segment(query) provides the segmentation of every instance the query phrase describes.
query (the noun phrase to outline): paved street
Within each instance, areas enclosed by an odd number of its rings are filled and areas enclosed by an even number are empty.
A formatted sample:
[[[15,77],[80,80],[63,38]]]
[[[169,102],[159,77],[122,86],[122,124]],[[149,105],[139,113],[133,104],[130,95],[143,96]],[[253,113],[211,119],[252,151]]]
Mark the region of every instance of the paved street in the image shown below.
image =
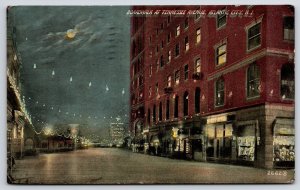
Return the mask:
[[[227,165],[178,160],[135,153],[126,150],[114,148],[91,148],[93,149],[80,150],[64,153],[41,154],[37,157],[26,157],[25,159],[16,161],[16,166],[13,172],[13,176],[17,178],[30,177],[29,183],[54,184],[108,184],[117,183],[121,184],[128,183],[138,183],[142,184],[157,183],[211,183],[215,182],[222,183],[256,183],[272,182],[275,183],[285,183],[292,179],[293,174],[293,170],[287,170],[287,175],[269,175],[267,170],[246,167]]]

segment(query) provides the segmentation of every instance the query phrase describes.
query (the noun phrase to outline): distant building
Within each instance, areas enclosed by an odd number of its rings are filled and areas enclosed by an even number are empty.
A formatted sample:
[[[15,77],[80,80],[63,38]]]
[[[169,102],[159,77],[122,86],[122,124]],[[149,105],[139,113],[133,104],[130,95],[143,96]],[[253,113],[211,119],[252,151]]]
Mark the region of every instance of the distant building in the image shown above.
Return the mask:
[[[169,15],[157,16],[133,16],[131,20],[131,52],[130,63],[131,114],[130,127],[136,143],[145,144],[149,144],[154,154],[166,155],[205,161],[236,163],[268,168],[281,167],[293,167],[295,158],[294,108],[294,35],[294,8],[290,6],[239,6],[238,9],[252,14],[241,18],[226,15],[226,11],[238,8],[234,6],[220,6],[133,6],[137,10],[163,10],[193,10],[196,15],[174,16]],[[223,13],[213,17],[201,17],[201,10],[208,12],[221,9]]]
[[[124,123],[110,123],[110,131],[111,143],[114,145],[119,146],[123,145],[126,131],[125,132],[125,127]]]

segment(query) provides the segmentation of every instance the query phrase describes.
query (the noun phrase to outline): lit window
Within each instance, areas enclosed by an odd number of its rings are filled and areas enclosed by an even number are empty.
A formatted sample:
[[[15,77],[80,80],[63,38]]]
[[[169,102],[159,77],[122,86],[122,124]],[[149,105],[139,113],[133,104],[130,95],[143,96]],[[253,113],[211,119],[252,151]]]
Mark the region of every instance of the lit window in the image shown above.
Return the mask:
[[[223,44],[216,49],[216,63],[217,67],[218,65],[222,65],[222,64],[226,63],[226,51],[227,45],[225,44],[227,43]]]
[[[174,80],[175,78],[175,84],[178,85],[180,80],[180,72],[178,69],[176,72],[175,70],[175,75]]]
[[[185,51],[188,51],[189,49],[189,42],[188,37],[185,37]]]
[[[258,66],[254,63],[250,65],[247,71],[247,96],[248,98],[255,97],[259,96],[260,92],[260,70]]]
[[[226,14],[225,13],[226,9],[223,9],[221,14],[218,14],[217,17],[217,28],[219,28],[225,25],[226,25]]]
[[[259,23],[253,26],[248,29],[248,48],[246,49],[250,50],[256,47],[260,46],[261,42],[261,23]]]
[[[284,28],[284,40],[294,40],[294,35],[295,37],[294,30],[294,17],[284,17],[283,23],[284,27],[283,30]]]
[[[221,78],[217,80],[215,84],[215,104],[216,106],[220,106],[224,105],[224,80]]]
[[[295,91],[294,71],[294,65],[292,64],[284,64],[281,70],[281,95],[282,99],[294,99]]]
[[[200,43],[201,39],[201,31],[199,27],[196,31],[196,43]]]
[[[195,65],[195,73],[200,73],[201,71],[201,62],[199,57],[197,60],[196,58]]]
[[[151,97],[152,93],[152,87],[150,85],[149,90],[149,97]]]
[[[171,87],[171,76],[168,76],[168,80],[167,87]]]
[[[178,42],[175,47],[175,55],[176,57],[179,56],[180,53],[179,44]]]
[[[176,35],[176,37],[180,35],[180,25],[178,25],[176,29],[175,37]]]
[[[187,80],[188,78],[188,65],[185,65],[184,68],[184,79]]]
[[[171,60],[171,51],[169,49],[168,54],[168,60],[166,61],[170,62]]]
[[[150,66],[149,73],[150,78],[152,75],[152,63]]]

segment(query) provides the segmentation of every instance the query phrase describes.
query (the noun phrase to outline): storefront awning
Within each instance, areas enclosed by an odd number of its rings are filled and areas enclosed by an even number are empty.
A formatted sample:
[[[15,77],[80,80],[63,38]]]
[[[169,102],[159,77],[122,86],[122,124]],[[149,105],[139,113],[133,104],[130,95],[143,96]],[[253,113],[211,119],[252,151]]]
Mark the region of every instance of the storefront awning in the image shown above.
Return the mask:
[[[276,118],[274,126],[274,135],[276,136],[285,135],[289,136],[290,134],[291,136],[295,135],[295,132],[294,119],[284,118]]]

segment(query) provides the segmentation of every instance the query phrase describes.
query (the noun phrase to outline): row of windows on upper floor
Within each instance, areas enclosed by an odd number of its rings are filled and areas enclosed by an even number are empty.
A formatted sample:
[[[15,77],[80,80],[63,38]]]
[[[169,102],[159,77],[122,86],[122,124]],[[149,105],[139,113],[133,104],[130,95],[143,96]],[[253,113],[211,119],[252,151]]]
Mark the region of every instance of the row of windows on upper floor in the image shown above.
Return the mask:
[[[280,86],[282,99],[294,99],[294,69],[292,64],[285,64],[281,70],[281,76],[280,78],[281,82]],[[261,89],[261,85],[260,68],[254,63],[249,66],[247,72],[246,81],[247,87],[246,85],[247,93],[246,98],[252,98],[259,97]],[[225,88],[225,83],[223,78],[221,78],[216,81],[215,86],[215,106],[220,106],[224,105],[225,95],[224,96]],[[167,90],[172,91],[171,84],[172,82],[170,74],[167,78],[167,85],[165,89],[166,93],[170,93]],[[179,71],[176,71],[174,78],[175,85],[179,85]],[[184,78],[188,80],[188,64],[184,67],[185,69]],[[158,81],[155,85],[155,95],[159,95],[159,84]],[[150,85],[148,92],[148,96],[151,97],[152,95],[152,88]],[[198,65],[197,62],[196,60],[196,65]]]
[[[286,99],[290,100],[294,99],[294,64],[284,64],[281,69],[280,82],[280,91],[282,99]],[[261,87],[261,83],[260,70],[259,66],[254,62],[249,66],[247,70],[246,82],[247,84],[246,89],[246,95],[247,99],[255,98],[260,96]],[[215,83],[215,92],[214,97],[215,107],[219,107],[224,105],[225,99],[225,82],[223,78],[219,78]],[[189,112],[189,95],[188,91],[185,91],[182,98],[183,102],[183,106],[182,110],[183,116],[188,116]],[[200,89],[198,86],[195,90],[194,101],[194,110],[195,114],[200,113]],[[179,96],[174,94],[173,114],[173,118],[178,118],[179,114]],[[165,103],[165,119],[168,120],[170,119],[170,101],[168,98]],[[158,121],[162,121],[162,102],[159,102],[158,115]],[[156,104],[154,104],[152,110],[152,121],[156,123]],[[149,124],[151,119],[151,111],[148,107],[147,120]],[[232,96],[232,91],[228,96]],[[269,93],[273,93],[272,91]]]
[[[248,28],[246,32],[247,34],[247,52],[251,51],[261,46],[261,21],[257,23],[256,22],[250,26]],[[215,46],[215,64],[217,67],[222,65],[226,63],[227,57],[227,40],[223,40]],[[283,20],[283,40],[294,40],[294,17],[284,17]],[[159,59],[157,59],[156,64],[156,71],[158,71],[160,67],[164,67],[165,63],[165,60],[164,55],[161,55]],[[197,30],[196,28],[196,43],[200,43],[201,39],[201,31],[199,27]],[[180,54],[180,43],[178,42],[175,46],[175,58],[179,56]],[[188,51],[190,46],[189,45],[189,40],[188,36],[184,38],[184,43],[185,51]],[[172,53],[170,49],[167,53],[166,59],[166,63],[170,63],[172,58]],[[150,78],[152,76],[153,70],[152,72],[153,68],[151,64],[150,66],[149,73]],[[151,52],[150,55],[151,57]]]

